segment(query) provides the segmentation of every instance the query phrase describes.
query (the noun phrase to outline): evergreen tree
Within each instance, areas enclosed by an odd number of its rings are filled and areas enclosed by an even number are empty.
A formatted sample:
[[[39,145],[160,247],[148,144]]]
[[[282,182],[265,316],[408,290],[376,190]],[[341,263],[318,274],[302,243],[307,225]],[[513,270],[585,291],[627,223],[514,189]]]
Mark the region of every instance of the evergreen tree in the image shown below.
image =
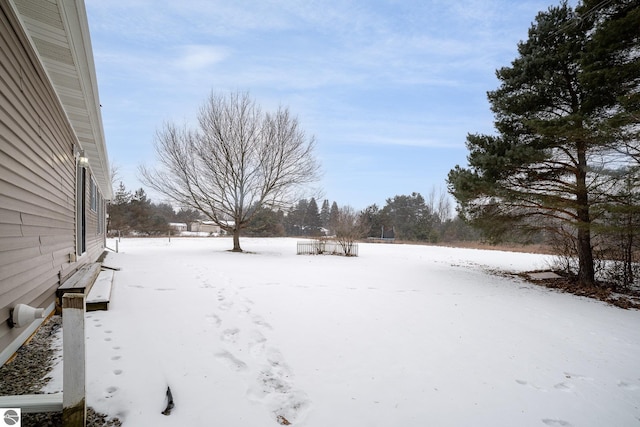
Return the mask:
[[[432,233],[434,218],[428,208],[422,195],[414,192],[410,196],[402,195],[398,195],[391,199],[387,199],[386,205],[383,209],[383,215],[387,217],[395,233],[396,238],[404,240],[428,240],[432,239]]]
[[[329,234],[331,235],[335,234],[336,227],[338,223],[339,215],[339,209],[337,203],[334,201],[331,206],[329,218]]]
[[[194,209],[186,208],[181,208],[175,215],[175,220],[178,222],[182,222],[188,224],[199,220],[202,218],[202,214],[198,211]]]
[[[308,204],[306,213],[305,217],[305,221],[304,225],[305,235],[314,236],[320,235],[321,221],[320,215],[317,204],[315,198],[311,198]]]
[[[285,229],[282,222],[283,216],[282,211],[276,212],[270,209],[264,208],[260,208],[255,214],[248,227],[247,227],[242,235],[260,237],[281,237],[285,235]]]
[[[129,227],[128,208],[132,196],[130,192],[126,190],[126,186],[120,181],[118,188],[115,192],[114,197],[108,207],[108,229],[110,233],[117,231],[127,234]]]
[[[324,199],[320,212],[320,216],[321,226],[325,228],[329,228],[330,214],[330,206],[329,201],[328,199]]]
[[[380,208],[375,204],[373,204],[364,209],[361,214],[363,218],[363,223],[367,225],[367,237],[372,237],[379,238],[384,237],[384,229],[385,225],[382,216]]]
[[[148,198],[144,190],[141,188],[134,192],[129,205],[129,224],[132,230],[143,234],[154,235],[167,233],[169,229],[167,221],[160,215],[154,211],[154,207],[152,203]]]
[[[155,203],[151,202],[151,208],[153,215],[160,216],[166,223],[173,222],[177,222],[176,214],[173,208],[170,204],[166,203]]]
[[[638,52],[640,41],[640,0],[621,0],[611,1],[585,0],[577,9],[582,25],[592,29],[592,35],[586,44],[583,60],[584,69],[580,76],[580,83],[588,88],[589,96],[585,101],[601,111],[597,128],[599,138],[607,139],[615,148],[635,158],[635,163],[640,163],[640,129],[637,124],[640,119],[640,94],[638,90],[640,71],[640,56]]]
[[[578,260],[577,277],[580,283],[589,286],[595,283],[592,237],[594,207],[607,201],[606,187],[611,181],[599,165],[605,164],[612,154],[612,145],[615,141],[615,124],[620,123],[619,131],[630,127],[622,123],[621,117],[628,117],[629,106],[623,104],[621,100],[637,99],[637,74],[616,81],[617,89],[601,80],[616,68],[622,73],[624,68],[614,61],[595,63],[595,59],[607,57],[595,45],[600,30],[612,17],[598,8],[580,9],[583,14],[579,16],[564,1],[561,5],[539,13],[529,31],[529,39],[518,44],[518,56],[511,65],[496,71],[501,86],[487,95],[496,119],[495,124],[498,135],[467,135],[469,169],[456,166],[448,175],[449,190],[459,202],[461,214],[495,238],[515,230],[563,229],[573,230],[575,254]],[[637,46],[627,53],[629,63],[637,62]],[[600,2],[612,5],[631,4],[631,2]],[[603,40],[600,46],[609,46]],[[605,85],[602,91],[598,81]]]
[[[305,199],[301,199],[288,213],[285,219],[285,231],[287,235],[294,236],[299,236],[304,235],[304,226],[306,222],[306,216],[309,202]]]

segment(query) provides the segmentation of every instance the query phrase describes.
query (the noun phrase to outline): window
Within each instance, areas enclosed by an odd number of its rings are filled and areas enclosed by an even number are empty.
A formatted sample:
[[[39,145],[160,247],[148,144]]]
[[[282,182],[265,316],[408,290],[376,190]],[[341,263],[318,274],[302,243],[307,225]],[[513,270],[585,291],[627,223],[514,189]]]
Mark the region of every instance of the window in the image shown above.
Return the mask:
[[[97,202],[97,215],[98,219],[97,224],[97,234],[102,234],[104,233],[105,213],[105,209],[104,202],[100,193],[98,193],[97,196],[98,201]]]
[[[90,190],[90,207],[93,212],[97,212],[98,201],[97,198],[97,188],[94,180],[92,175],[91,179]]]
[[[79,256],[86,252],[86,248],[86,180],[86,169],[79,165],[77,165],[76,172],[76,254]]]

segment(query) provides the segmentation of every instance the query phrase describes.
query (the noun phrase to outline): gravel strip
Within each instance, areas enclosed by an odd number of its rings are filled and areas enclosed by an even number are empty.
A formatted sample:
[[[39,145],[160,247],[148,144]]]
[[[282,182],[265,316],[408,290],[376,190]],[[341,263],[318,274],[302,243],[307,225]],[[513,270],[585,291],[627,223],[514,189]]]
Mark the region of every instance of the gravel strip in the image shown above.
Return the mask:
[[[42,394],[41,390],[51,379],[49,373],[53,365],[56,352],[53,346],[53,336],[62,326],[61,316],[54,315],[45,322],[27,344],[23,345],[17,352],[13,360],[0,367],[0,395]],[[22,427],[57,427],[62,425],[62,413],[41,413],[37,414],[22,414]],[[87,407],[87,427],[118,427],[122,425],[121,421],[117,418],[109,419],[106,415],[95,412],[92,408]]]

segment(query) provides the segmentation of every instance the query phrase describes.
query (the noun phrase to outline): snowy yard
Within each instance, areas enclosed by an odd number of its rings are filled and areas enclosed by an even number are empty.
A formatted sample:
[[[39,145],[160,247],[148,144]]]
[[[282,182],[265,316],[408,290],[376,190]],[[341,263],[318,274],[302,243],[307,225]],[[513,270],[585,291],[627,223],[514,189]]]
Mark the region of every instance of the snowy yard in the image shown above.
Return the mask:
[[[119,417],[125,426],[269,426],[288,425],[315,427],[342,426],[640,426],[640,311],[624,311],[600,302],[536,287],[517,278],[490,274],[491,268],[517,272],[547,268],[547,259],[540,255],[408,245],[361,244],[358,258],[327,256],[296,256],[296,239],[242,239],[243,248],[253,253],[230,253],[231,240],[218,238],[176,239],[122,239],[119,253],[110,253],[104,264],[118,268],[109,311],[87,313],[88,403],[100,412]],[[171,387],[176,406],[169,417],[162,415],[167,384]]]

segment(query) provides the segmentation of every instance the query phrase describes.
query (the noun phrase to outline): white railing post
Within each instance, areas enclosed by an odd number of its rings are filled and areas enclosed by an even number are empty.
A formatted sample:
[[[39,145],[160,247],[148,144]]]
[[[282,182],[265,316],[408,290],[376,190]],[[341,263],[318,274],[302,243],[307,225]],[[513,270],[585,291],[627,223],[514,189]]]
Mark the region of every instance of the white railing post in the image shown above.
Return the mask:
[[[85,296],[81,293],[65,293],[62,298],[63,348],[63,427],[86,427],[85,373],[85,327],[84,323],[85,313]]]

